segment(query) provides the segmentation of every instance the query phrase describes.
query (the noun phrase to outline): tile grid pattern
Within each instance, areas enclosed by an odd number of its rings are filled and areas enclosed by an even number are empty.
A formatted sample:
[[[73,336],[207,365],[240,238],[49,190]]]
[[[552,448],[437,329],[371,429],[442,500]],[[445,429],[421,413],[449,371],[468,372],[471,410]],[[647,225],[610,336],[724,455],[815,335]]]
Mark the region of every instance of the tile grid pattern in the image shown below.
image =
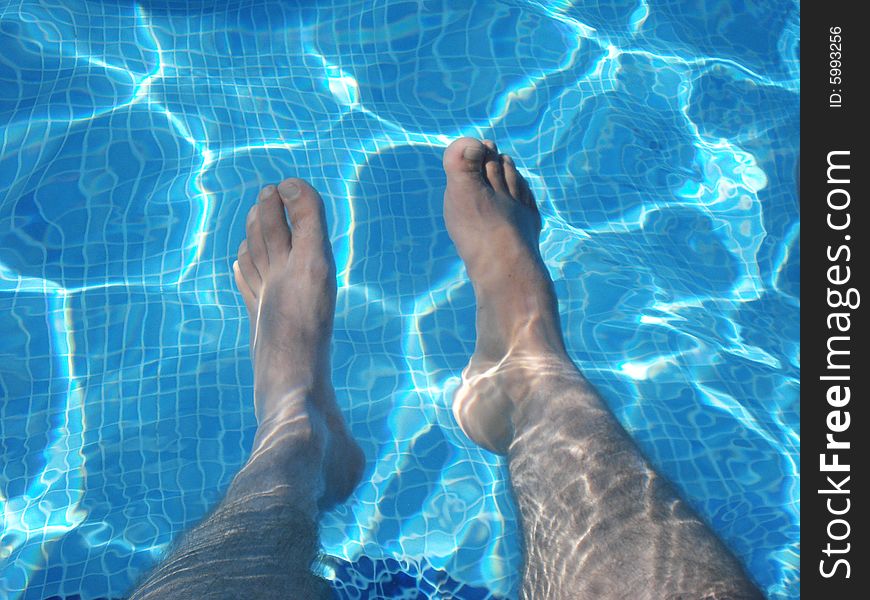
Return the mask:
[[[323,518],[324,572],[340,597],[513,597],[518,586],[518,527],[502,461],[471,445],[451,419],[449,397],[473,344],[473,296],[440,218],[440,152],[457,135],[496,138],[530,178],[545,217],[543,252],[556,281],[571,353],[645,451],[739,555],[771,598],[798,598],[799,219],[795,186],[798,150],[798,8],[795,2],[736,5],[713,1],[701,15],[691,2],[367,2],[285,3],[257,0],[226,3],[147,0],[134,4],[65,0],[0,0],[0,508],[0,594],[12,597],[119,597],[157,560],[172,538],[209,511],[245,458],[253,433],[247,323],[229,271],[256,189],[291,174],[307,178],[324,193],[340,274],[333,376],[344,413],[369,458],[365,479],[351,501]]]

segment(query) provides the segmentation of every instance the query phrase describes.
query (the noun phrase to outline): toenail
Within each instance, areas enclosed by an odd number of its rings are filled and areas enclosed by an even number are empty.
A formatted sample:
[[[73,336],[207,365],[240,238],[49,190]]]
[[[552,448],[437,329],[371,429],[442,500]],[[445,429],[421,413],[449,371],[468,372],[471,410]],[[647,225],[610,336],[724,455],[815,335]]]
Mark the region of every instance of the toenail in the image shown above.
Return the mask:
[[[463,157],[468,160],[477,161],[482,160],[487,152],[487,148],[485,146],[474,144],[466,147],[463,152]]]
[[[290,182],[282,182],[278,188],[280,193],[282,197],[288,200],[292,200],[298,197],[301,192],[301,188],[297,184]]]

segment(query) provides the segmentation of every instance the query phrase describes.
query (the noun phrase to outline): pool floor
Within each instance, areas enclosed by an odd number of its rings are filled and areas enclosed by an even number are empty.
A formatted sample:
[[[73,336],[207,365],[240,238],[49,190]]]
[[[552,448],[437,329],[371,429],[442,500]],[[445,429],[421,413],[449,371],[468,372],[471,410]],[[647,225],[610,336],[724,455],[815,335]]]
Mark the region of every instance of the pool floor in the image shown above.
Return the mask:
[[[333,378],[342,412],[368,457],[364,480],[348,502],[322,517],[323,573],[339,598],[516,598],[521,560],[518,523],[504,460],[473,445],[452,420],[450,397],[474,344],[474,295],[441,220],[443,148],[462,134],[493,139],[514,158],[532,186],[543,215],[542,253],[556,284],[569,352],[646,454],[734,551],[771,599],[799,598],[799,215],[796,185],[799,146],[799,5],[795,0],[766,2],[650,0],[599,2],[478,1],[186,2],[170,1],[0,0],[0,586],[0,597],[120,598],[165,553],[172,540],[213,508],[248,455],[255,427],[247,318],[230,273],[248,212],[260,187],[292,175],[309,180],[324,195],[338,269]]]

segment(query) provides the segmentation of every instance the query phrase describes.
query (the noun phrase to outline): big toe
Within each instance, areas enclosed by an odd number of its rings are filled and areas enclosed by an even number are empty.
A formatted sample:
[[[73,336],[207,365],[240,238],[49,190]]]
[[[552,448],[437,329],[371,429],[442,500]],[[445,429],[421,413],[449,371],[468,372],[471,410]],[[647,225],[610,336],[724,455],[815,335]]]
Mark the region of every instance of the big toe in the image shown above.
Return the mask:
[[[261,221],[260,226],[270,262],[275,261],[282,256],[286,257],[290,247],[290,233],[284,213],[284,209],[276,187],[272,184],[263,188],[259,194],[257,216]]]
[[[286,179],[278,185],[278,191],[287,212],[290,221],[294,247],[300,239],[311,238],[325,241],[328,237],[326,226],[325,211],[322,199],[318,192],[304,180],[296,178]]]
[[[443,165],[448,178],[448,184],[462,184],[485,185],[484,174],[484,163],[487,156],[488,150],[484,143],[477,139],[468,137],[464,137],[456,140],[450,144],[444,152]]]

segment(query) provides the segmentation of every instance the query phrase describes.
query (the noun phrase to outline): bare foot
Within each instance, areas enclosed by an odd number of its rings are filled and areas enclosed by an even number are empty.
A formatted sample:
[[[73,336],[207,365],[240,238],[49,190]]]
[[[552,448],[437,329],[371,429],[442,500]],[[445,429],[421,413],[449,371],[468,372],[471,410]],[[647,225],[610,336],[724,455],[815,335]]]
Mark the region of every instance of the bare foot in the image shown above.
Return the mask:
[[[236,283],[244,299],[251,325],[251,353],[254,365],[255,410],[259,425],[250,462],[260,455],[283,451],[295,444],[305,445],[310,460],[320,461],[319,508],[325,509],[346,499],[360,480],[365,457],[347,429],[336,402],[331,381],[330,348],[336,297],[335,267],[326,227],[323,203],[317,191],[301,179],[287,179],[278,186],[268,186],[261,191],[257,203],[248,214],[246,224],[247,239],[240,246],[238,259],[233,266]]]
[[[476,347],[453,403],[454,415],[464,432],[476,443],[494,452],[505,454],[513,438],[513,414],[540,371],[550,366],[570,364],[565,351],[553,285],[539,252],[541,221],[532,193],[510,157],[499,153],[493,142],[461,137],[445,150],[443,163],[448,178],[443,206],[448,231],[467,269],[477,300]]]

